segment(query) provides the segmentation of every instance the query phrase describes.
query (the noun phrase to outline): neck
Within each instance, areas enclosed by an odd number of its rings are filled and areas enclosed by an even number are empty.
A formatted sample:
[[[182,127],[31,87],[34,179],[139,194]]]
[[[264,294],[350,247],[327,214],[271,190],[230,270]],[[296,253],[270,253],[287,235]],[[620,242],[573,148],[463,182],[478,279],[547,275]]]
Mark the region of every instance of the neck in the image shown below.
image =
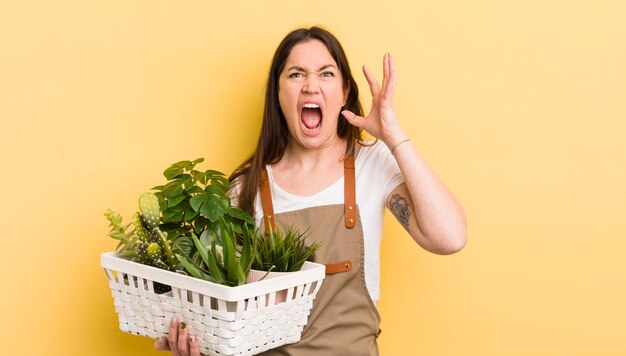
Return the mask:
[[[335,140],[319,147],[313,148],[304,147],[292,141],[290,141],[280,163],[287,164],[293,167],[304,168],[311,168],[320,165],[331,164],[336,162],[343,161],[345,155],[346,141],[337,137]]]

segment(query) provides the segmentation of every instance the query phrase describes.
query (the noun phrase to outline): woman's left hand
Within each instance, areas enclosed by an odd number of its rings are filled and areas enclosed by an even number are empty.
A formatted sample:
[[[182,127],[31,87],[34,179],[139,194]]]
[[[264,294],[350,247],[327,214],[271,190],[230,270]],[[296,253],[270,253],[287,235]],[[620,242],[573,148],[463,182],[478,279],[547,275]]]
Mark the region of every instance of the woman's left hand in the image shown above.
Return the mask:
[[[396,86],[396,74],[394,60],[387,52],[383,59],[383,76],[382,89],[374,76],[365,65],[363,71],[369,85],[372,96],[372,106],[370,112],[366,117],[362,117],[355,114],[348,110],[344,110],[340,113],[353,125],[363,129],[376,138],[382,140],[389,148],[406,138],[395,112],[392,101]]]
[[[190,335],[188,325],[184,322],[179,322],[178,317],[173,317],[170,323],[169,332],[169,336],[163,336],[156,340],[154,346],[157,350],[166,351],[171,351],[172,356],[202,356],[200,352],[198,341],[195,336]]]

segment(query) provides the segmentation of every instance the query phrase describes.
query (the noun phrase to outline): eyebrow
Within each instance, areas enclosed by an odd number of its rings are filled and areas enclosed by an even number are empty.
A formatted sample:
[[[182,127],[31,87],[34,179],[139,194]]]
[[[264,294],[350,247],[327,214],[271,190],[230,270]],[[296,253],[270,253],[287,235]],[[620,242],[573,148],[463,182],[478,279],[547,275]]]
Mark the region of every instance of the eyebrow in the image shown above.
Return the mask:
[[[292,67],[288,68],[288,71],[292,70],[296,70],[300,71],[305,72],[305,70],[303,67],[299,66],[290,66]],[[328,64],[324,65],[318,69],[318,72],[328,68],[331,67],[335,68],[336,69],[335,65],[331,64]]]

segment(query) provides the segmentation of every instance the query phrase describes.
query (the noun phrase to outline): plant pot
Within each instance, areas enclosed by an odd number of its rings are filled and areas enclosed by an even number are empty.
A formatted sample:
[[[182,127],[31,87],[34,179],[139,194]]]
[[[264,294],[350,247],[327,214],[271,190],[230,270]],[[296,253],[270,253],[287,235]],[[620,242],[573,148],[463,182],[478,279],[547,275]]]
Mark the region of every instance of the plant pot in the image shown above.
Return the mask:
[[[115,309],[119,317],[119,328],[128,333],[156,338],[168,334],[171,316],[177,316],[187,321],[197,338],[201,353],[214,356],[231,355],[254,355],[287,344],[298,342],[309,315],[315,297],[325,276],[325,266],[307,261],[300,271],[248,284],[232,287],[218,284],[123,259],[112,253],[103,253],[101,257],[101,264],[106,273],[113,296]],[[271,296],[285,290],[293,303],[271,304]],[[171,291],[163,293],[154,286],[158,283],[170,287]]]
[[[255,269],[251,269],[249,274],[247,278],[247,283],[253,283],[287,275],[294,272],[269,272]],[[288,289],[277,291],[275,297],[274,301],[274,305],[281,303],[287,300]],[[267,306],[272,297],[266,295],[266,306]]]

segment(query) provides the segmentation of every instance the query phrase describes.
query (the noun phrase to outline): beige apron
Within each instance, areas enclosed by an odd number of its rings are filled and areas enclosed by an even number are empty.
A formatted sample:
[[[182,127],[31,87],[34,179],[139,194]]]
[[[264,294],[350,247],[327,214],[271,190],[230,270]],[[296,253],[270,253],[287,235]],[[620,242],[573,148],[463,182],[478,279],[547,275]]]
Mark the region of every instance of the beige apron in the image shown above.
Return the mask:
[[[331,355],[370,356],[379,354],[376,340],[379,334],[380,316],[367,291],[364,276],[364,246],[362,225],[356,204],[355,187],[354,157],[347,157],[344,161],[344,204],[313,207],[274,215],[269,180],[265,169],[261,181],[261,199],[266,220],[278,225],[282,230],[292,226],[304,231],[309,228],[309,240],[322,242],[322,246],[315,254],[315,262],[326,264],[326,277],[314,301],[313,308],[303,332],[301,340],[297,343],[270,350],[260,355]],[[271,227],[266,223],[266,233]]]

